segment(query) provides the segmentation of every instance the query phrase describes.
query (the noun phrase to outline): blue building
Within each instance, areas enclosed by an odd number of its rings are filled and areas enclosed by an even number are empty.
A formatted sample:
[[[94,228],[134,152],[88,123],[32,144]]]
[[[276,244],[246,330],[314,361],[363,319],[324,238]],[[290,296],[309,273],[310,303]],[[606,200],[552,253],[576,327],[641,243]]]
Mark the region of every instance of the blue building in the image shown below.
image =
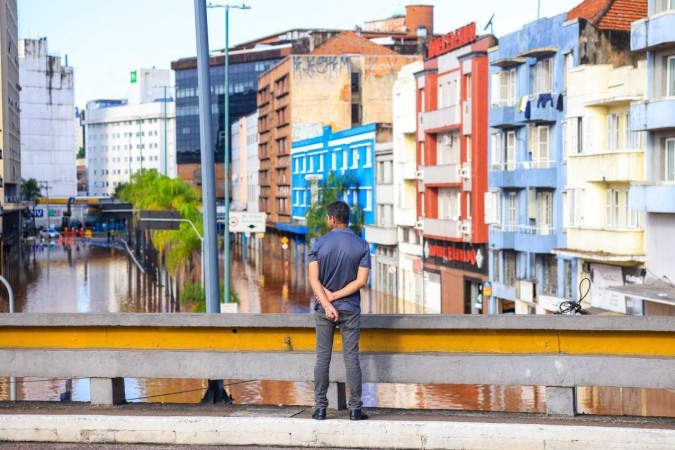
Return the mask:
[[[374,151],[378,136],[379,125],[373,123],[333,133],[330,126],[323,127],[323,135],[312,138],[293,142],[291,154],[292,192],[292,224],[277,224],[277,229],[306,235],[305,216],[313,198],[312,190],[321,180],[326,180],[331,171],[337,176],[350,175],[355,178],[358,184],[358,189],[345,193],[344,200],[351,205],[357,204],[363,212],[365,225],[375,225],[375,201],[374,197],[375,173]]]
[[[584,142],[584,118],[566,118],[567,71],[582,64],[613,64],[617,66],[635,63],[629,47],[629,22],[606,21],[606,17],[617,17],[614,8],[622,6],[623,1],[601,3],[587,0],[569,12],[535,21],[514,32],[499,39],[499,45],[490,50],[490,98],[489,121],[491,137],[489,144],[490,161],[488,173],[489,191],[486,195],[486,223],[490,223],[489,242],[490,280],[494,289],[489,312],[543,313],[562,300],[578,298],[577,283],[579,276],[576,258],[562,251],[568,246],[564,217],[570,206],[565,195],[567,179],[566,153]]]

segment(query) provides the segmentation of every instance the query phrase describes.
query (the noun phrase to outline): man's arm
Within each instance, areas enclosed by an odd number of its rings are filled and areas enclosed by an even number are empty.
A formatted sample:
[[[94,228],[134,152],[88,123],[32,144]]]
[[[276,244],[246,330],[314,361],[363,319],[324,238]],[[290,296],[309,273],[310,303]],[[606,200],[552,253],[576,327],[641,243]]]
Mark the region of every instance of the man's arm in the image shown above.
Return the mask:
[[[367,285],[369,274],[370,269],[363,267],[359,267],[356,279],[352,281],[345,286],[341,289],[337,291],[330,293],[333,294],[327,297],[332,302],[341,298],[346,297],[355,293]]]
[[[338,317],[338,313],[334,306],[332,305],[325,292],[324,288],[319,279],[319,266],[318,261],[310,261],[308,268],[308,279],[311,287],[317,299],[326,312],[326,317],[333,320],[337,321]]]

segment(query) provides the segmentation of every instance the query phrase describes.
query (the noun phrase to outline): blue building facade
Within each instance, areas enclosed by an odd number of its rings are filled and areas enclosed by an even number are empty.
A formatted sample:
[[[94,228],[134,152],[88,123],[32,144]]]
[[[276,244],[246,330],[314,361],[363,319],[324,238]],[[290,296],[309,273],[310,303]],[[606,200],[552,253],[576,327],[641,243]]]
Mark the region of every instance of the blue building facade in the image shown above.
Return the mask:
[[[331,171],[337,176],[351,175],[358,182],[358,189],[345,194],[344,200],[351,205],[357,204],[363,212],[365,225],[373,225],[375,221],[375,168],[374,154],[378,124],[373,123],[333,133],[330,126],[323,127],[323,135],[312,138],[293,142],[291,154],[292,192],[292,221],[294,225],[290,227],[284,227],[284,231],[306,234],[305,215],[313,200],[312,187],[326,179]]]
[[[611,30],[596,26],[609,11],[599,11],[591,21],[581,18],[571,18],[569,13],[541,19],[526,25],[521,29],[499,39],[499,45],[490,51],[490,98],[489,121],[491,137],[489,144],[490,160],[488,178],[490,192],[486,196],[486,221],[490,224],[489,241],[490,277],[493,287],[490,312],[543,313],[562,300],[580,298],[576,289],[579,271],[577,258],[566,255],[567,239],[564,216],[572,206],[566,195],[567,173],[566,154],[568,148],[581,152],[584,138],[584,118],[567,118],[567,72],[581,64],[633,63],[626,31]]]

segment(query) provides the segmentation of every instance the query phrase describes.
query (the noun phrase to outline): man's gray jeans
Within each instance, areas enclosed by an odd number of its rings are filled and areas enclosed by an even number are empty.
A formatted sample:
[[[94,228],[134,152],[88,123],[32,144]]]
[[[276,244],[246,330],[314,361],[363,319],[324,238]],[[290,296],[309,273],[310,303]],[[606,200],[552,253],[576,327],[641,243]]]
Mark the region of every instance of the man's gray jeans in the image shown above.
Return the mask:
[[[339,325],[343,346],[343,353],[347,379],[347,384],[350,394],[347,407],[351,410],[360,409],[362,405],[362,374],[359,362],[359,344],[361,317],[360,312],[339,312],[339,318],[337,322],[326,318],[324,308],[319,308],[315,311],[316,333],[316,363],[314,373],[315,385],[314,389],[315,397],[315,407],[320,408],[328,407],[327,393],[329,382],[329,368],[332,354],[333,340],[335,329]]]

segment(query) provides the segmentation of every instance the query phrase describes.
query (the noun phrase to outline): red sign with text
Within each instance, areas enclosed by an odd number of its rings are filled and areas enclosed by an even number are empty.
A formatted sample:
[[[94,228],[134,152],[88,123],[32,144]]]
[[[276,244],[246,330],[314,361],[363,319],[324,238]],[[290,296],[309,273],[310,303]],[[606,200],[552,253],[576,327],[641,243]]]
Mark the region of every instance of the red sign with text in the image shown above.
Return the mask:
[[[473,22],[445,35],[430,41],[428,47],[428,58],[432,58],[446,53],[470,43],[477,39],[476,28],[475,22]]]

